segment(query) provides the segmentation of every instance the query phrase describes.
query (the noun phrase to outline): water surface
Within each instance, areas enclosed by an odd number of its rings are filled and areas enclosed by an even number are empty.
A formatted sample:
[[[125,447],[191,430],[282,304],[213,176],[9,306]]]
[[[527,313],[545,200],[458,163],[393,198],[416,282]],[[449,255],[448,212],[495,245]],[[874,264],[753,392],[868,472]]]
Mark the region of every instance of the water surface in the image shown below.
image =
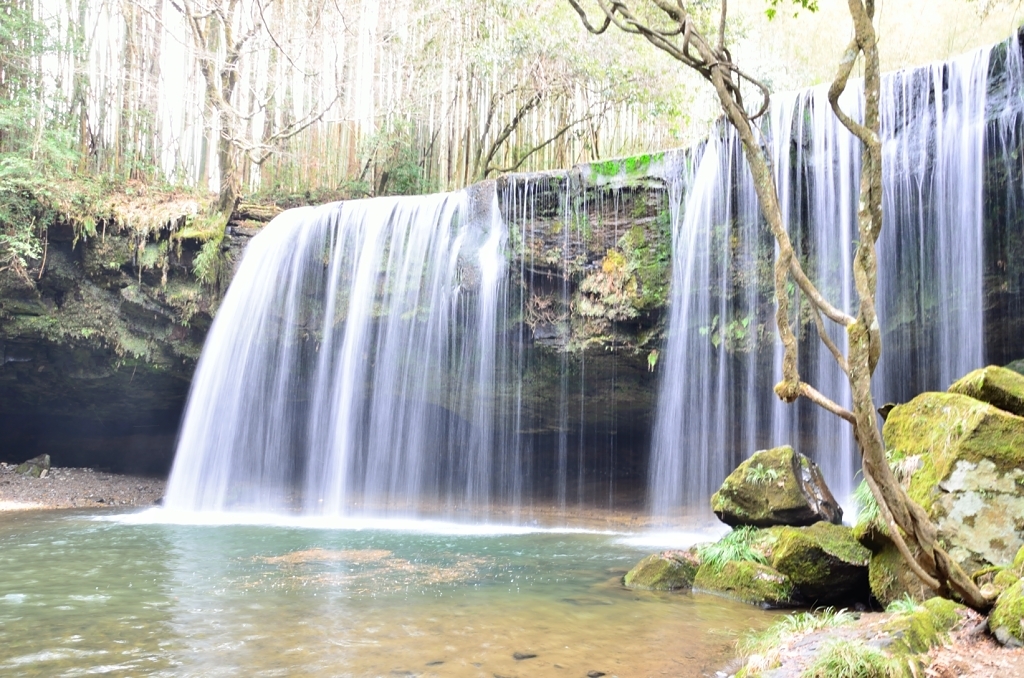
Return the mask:
[[[652,547],[632,545],[637,536],[603,532],[542,531],[391,522],[354,522],[329,528],[310,523],[268,525],[222,524],[169,524],[152,520],[153,515],[70,512],[30,512],[3,515],[0,527],[0,672],[5,676],[155,675],[166,676],[583,676],[596,671],[612,676],[712,676],[732,655],[736,635],[769,622],[772,614],[712,596],[634,592],[620,587],[619,577]]]

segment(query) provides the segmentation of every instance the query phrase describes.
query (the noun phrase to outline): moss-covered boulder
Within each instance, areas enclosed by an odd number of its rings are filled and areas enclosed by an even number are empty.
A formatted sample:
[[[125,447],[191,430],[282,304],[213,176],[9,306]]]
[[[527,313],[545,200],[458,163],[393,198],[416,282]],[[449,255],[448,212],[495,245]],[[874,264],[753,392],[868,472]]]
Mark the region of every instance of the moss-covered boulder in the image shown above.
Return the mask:
[[[968,609],[964,606],[941,597],[932,597],[912,611],[895,614],[886,622],[883,628],[890,635],[892,642],[888,649],[896,655],[914,655],[927,652],[930,648],[941,644],[950,630],[958,624]]]
[[[49,454],[43,454],[26,461],[16,467],[15,472],[19,474],[38,478],[46,475],[50,468],[51,462]]]
[[[851,528],[820,521],[809,528],[777,527],[769,529],[773,542],[770,548],[771,565],[792,582],[800,598],[811,604],[830,604],[851,601],[866,601],[868,597],[868,569],[871,552],[854,539]]]
[[[869,585],[872,594],[882,606],[887,606],[898,599],[908,597],[917,602],[921,602],[935,596],[937,592],[925,585],[913,572],[906,563],[896,546],[886,537],[885,544],[871,555],[868,571]]]
[[[968,396],[988,403],[1002,410],[1024,417],[1024,375],[1012,370],[996,366],[989,366],[982,369],[975,370],[957,381],[949,388],[949,392]]]
[[[1006,369],[1008,369],[1018,373],[1019,374],[1024,375],[1024,359],[1020,359],[1012,362],[1006,365]]]
[[[1024,419],[967,396],[953,393],[925,393],[893,409],[885,423],[883,433],[892,463],[899,464],[910,477],[908,490],[911,498],[920,504],[937,524],[939,535],[952,557],[970,572],[993,565],[1008,566],[1024,542]]]
[[[691,588],[700,564],[698,555],[689,551],[667,551],[645,557],[623,577],[623,584],[628,588],[651,590],[674,590]]]
[[[1020,580],[1004,591],[999,597],[989,616],[989,629],[1002,644],[1013,647],[1024,647],[1024,580]]]
[[[770,566],[750,561],[730,561],[720,566],[709,563],[701,564],[693,583],[695,590],[723,595],[746,603],[763,607],[790,607],[798,602],[794,597],[794,585],[787,577]]]
[[[726,479],[711,499],[712,509],[720,520],[733,527],[742,526],[769,527],[778,525],[807,526],[822,521],[839,524],[842,519],[842,510],[829,490],[817,465],[804,455],[794,451],[789,445],[757,452],[737,467]]]

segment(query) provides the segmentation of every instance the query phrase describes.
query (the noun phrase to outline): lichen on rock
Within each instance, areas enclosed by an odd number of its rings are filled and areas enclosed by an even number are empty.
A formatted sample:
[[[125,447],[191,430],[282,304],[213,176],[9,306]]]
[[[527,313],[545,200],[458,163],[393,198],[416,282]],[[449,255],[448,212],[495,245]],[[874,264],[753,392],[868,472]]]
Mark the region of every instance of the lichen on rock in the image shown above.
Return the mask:
[[[895,407],[886,421],[883,432],[891,461],[913,469],[908,490],[910,497],[924,508],[935,522],[951,556],[969,572],[993,565],[1008,565],[1024,542],[1021,528],[1024,524],[1024,419],[967,396],[953,393],[923,393],[906,404]]]

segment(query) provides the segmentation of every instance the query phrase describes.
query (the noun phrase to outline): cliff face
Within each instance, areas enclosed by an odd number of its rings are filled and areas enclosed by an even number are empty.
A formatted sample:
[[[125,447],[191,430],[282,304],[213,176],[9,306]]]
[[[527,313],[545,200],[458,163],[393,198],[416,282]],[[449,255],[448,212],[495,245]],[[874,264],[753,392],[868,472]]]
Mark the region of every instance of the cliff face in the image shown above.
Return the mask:
[[[0,461],[16,461],[44,451],[51,454],[56,464],[94,466],[137,472],[162,473],[169,467],[176,430],[194,369],[215,309],[219,288],[231,266],[248,237],[228,235],[208,246],[210,231],[201,224],[201,206],[193,198],[153,193],[124,200],[87,232],[62,222],[47,229],[45,255],[25,269],[6,268],[0,275]],[[204,269],[210,284],[201,283],[194,272],[205,248],[206,259],[215,254],[215,266]]]
[[[248,240],[280,210],[243,205],[219,239],[216,224],[201,224],[202,205],[172,196],[149,195],[124,203],[132,206],[99,222],[94,233],[84,233],[69,225],[49,228],[45,258],[32,262],[29,271],[0,270],[0,460],[14,462],[45,452],[58,464],[158,474],[166,472],[172,460],[175,437],[193,373],[219,299]],[[530,356],[523,376],[523,420],[539,450],[557,446],[560,429],[570,427],[572,440],[585,439],[587,446],[615,451],[620,476],[642,478],[657,377],[652,370],[663,333],[670,268],[670,238],[666,183],[646,157],[540,175],[517,175],[501,179],[496,186],[509,230],[509,305]]]
[[[203,220],[204,206],[192,197],[144,191],[112,200],[115,207],[86,231],[78,218],[49,228],[44,255],[24,269],[0,269],[0,461],[15,462],[46,452],[57,465],[78,465],[160,474],[170,468],[177,429],[195,367],[219,299],[248,240],[280,209],[242,205],[227,225]],[[671,272],[672,244],[669,176],[689,158],[686,151],[582,165],[565,171],[502,177],[493,185],[508,229],[508,341],[527,343],[522,383],[522,425],[540,455],[548,455],[570,440],[601,460],[598,473],[643,483],[658,379],[663,377],[657,357],[664,341]],[[1020,133],[1006,140],[1006,131],[1023,128],[1015,121],[990,119],[986,148],[984,171],[984,328],[988,360],[1001,364],[1024,356],[1024,174]],[[772,350],[774,315],[770,284],[765,284],[743,327],[694,327],[717,349],[731,354]],[[737,284],[690,292],[711,295],[714,302],[752,280],[769,280],[773,245],[767,236],[748,261],[732,253],[736,223],[715,224],[723,277]],[[918,324],[935,322],[929,310],[945,301],[921,291],[918,312],[884,319],[886,338],[919,354],[930,349],[914,343]],[[997,71],[992,76],[992,108],[997,111],[1005,84]],[[491,198],[491,184],[471,188]]]

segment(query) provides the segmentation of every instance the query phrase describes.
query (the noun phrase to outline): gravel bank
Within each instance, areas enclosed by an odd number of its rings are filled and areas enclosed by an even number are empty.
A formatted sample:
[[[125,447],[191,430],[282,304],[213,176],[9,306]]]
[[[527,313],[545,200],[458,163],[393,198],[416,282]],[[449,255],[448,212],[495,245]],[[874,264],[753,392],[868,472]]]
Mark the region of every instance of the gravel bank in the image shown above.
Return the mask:
[[[14,465],[0,463],[0,511],[26,509],[97,508],[105,507],[150,506],[163,496],[165,484],[163,479],[105,473],[86,468],[51,468],[44,478],[35,478],[16,474]]]

